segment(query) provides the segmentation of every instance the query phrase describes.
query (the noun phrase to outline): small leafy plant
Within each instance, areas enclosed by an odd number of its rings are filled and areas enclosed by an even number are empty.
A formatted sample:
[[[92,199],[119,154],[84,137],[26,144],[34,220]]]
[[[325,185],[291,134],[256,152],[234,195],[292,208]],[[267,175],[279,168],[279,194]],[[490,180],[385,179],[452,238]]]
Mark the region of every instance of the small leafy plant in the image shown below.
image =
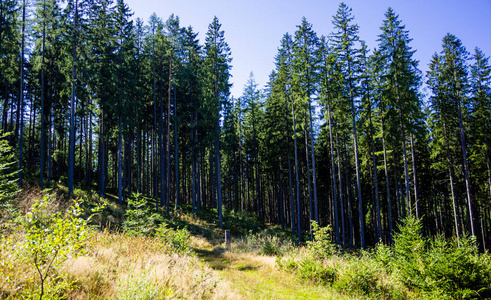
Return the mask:
[[[3,134],[0,130],[0,206],[4,204],[5,200],[10,198],[19,190],[15,182],[15,176],[18,171],[14,169],[15,159],[15,154],[12,150],[8,143],[7,138],[8,134]]]
[[[312,221],[312,229],[314,236],[314,241],[308,241],[307,246],[311,253],[314,257],[319,259],[324,260],[330,257],[336,253],[336,246],[332,243],[330,235],[331,227],[330,225],[324,227],[320,227],[316,221]]]
[[[165,222],[156,229],[155,236],[156,237],[162,240],[163,245],[167,253],[192,254],[192,250],[190,246],[190,232],[185,228],[175,230],[166,226],[168,226]]]
[[[73,204],[66,213],[52,211],[53,202],[49,196],[45,196],[42,200],[36,200],[27,214],[21,225],[25,232],[25,240],[21,243],[18,254],[31,263],[35,269],[40,282],[38,289],[39,299],[46,295],[50,298],[55,298],[63,289],[68,289],[71,283],[63,281],[63,275],[57,274],[57,271],[61,264],[69,258],[74,258],[86,254],[86,244],[90,234],[88,226],[89,219],[82,218],[83,210],[81,207],[82,200],[75,200]]]
[[[331,284],[335,281],[337,277],[337,273],[335,268],[331,266],[324,266],[317,260],[313,258],[309,257],[304,257],[298,264],[298,274],[301,279],[312,282],[312,283],[326,285]]]
[[[154,211],[149,205],[150,199],[142,195],[137,193],[128,199],[128,208],[126,211],[125,220],[123,223],[123,230],[129,234],[138,235],[150,235],[154,234],[159,225],[164,221],[162,215]]]

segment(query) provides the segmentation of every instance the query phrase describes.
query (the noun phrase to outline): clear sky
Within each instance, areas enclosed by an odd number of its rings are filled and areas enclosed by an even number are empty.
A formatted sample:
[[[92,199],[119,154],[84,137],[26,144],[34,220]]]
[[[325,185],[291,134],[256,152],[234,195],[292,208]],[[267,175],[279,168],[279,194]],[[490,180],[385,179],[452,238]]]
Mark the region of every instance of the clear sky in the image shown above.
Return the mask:
[[[274,59],[283,34],[287,32],[293,34],[304,15],[318,35],[329,35],[332,31],[332,17],[336,12],[341,1],[323,0],[246,0],[125,0],[134,13],[134,17],[141,17],[146,23],[153,12],[165,21],[172,13],[180,17],[181,27],[192,26],[195,32],[199,32],[199,41],[203,44],[208,26],[214,16],[217,16],[225,33],[225,38],[232,51],[232,95],[239,97],[252,70],[259,87],[265,86],[274,67]],[[473,53],[475,47],[481,48],[487,56],[491,56],[491,0],[348,0],[344,2],[353,9],[354,20],[360,27],[360,38],[366,41],[370,50],[377,46],[377,40],[387,7],[392,7],[399,16],[413,40],[410,45],[417,50],[415,58],[420,61],[420,69],[425,72],[433,53],[441,51],[442,39],[446,33],[451,33],[459,37],[469,52]]]

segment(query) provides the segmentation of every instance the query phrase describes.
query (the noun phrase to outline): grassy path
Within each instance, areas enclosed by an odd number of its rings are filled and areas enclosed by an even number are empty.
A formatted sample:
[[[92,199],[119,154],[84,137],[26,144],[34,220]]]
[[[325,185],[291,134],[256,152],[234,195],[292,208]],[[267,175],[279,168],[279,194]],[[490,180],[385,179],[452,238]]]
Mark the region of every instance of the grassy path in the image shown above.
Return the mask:
[[[213,248],[212,244],[206,245],[201,244],[199,248],[194,248],[197,255],[208,265],[225,281],[229,284],[234,292],[240,295],[245,299],[353,299],[348,297],[341,295],[327,287],[313,285],[299,281],[295,275],[279,270],[274,267],[275,257],[262,256],[250,253],[233,253],[220,248]]]

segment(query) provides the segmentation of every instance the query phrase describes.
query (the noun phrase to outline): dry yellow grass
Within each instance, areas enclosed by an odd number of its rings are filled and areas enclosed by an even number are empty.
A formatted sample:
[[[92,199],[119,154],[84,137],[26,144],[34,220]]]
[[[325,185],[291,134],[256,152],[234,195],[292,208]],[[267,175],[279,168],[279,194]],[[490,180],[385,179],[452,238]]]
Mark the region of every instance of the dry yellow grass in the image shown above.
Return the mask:
[[[227,288],[211,270],[200,262],[198,258],[190,256],[169,255],[163,252],[163,246],[157,238],[128,236],[123,234],[111,234],[104,232],[94,234],[88,256],[81,257],[66,262],[62,271],[76,282],[76,288],[69,297],[75,299],[97,298],[106,299],[132,299],[132,293],[136,293],[140,297],[147,295],[149,299],[154,298],[215,299],[227,299]]]
[[[68,259],[57,272],[58,275],[66,274],[65,282],[73,282],[72,287],[65,292],[68,299],[133,299],[137,296],[141,299],[239,299],[240,295],[235,295],[231,290],[228,283],[222,282],[215,272],[205,265],[195,256],[171,254],[164,253],[162,242],[155,238],[133,236],[104,232],[95,232],[90,241],[90,248],[87,255],[72,259]],[[0,253],[0,262],[4,262],[0,268],[3,275],[0,279],[0,298],[8,298],[15,299],[21,297],[35,294],[35,286],[38,280],[32,267],[27,261],[17,260],[13,255],[13,248],[7,245]]]

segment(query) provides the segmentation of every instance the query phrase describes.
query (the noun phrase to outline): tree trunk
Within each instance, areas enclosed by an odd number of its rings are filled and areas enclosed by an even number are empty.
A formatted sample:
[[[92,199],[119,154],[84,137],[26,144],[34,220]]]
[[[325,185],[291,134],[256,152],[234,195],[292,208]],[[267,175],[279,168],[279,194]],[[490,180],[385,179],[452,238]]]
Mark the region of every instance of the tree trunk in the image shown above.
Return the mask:
[[[309,96],[309,102],[308,100],[309,107],[309,111],[310,127],[311,147],[312,169],[313,191],[314,200],[315,218],[315,219],[317,223],[319,222],[318,209],[317,195],[316,176],[316,172],[315,153],[314,144],[313,125],[311,107],[311,100]]]
[[[475,233],[474,216],[472,206],[472,199],[470,187],[469,173],[469,169],[468,165],[466,147],[465,134],[463,126],[463,120],[459,95],[457,95],[457,104],[459,124],[460,137],[463,160],[463,163],[465,179],[466,192],[468,207],[471,235],[475,237]]]
[[[39,180],[41,191],[44,187],[43,182],[44,176],[45,158],[46,144],[45,121],[45,47],[46,17],[45,13],[46,7],[46,0],[43,0],[43,26],[42,49],[42,55],[41,78],[41,126],[40,130],[41,130],[40,160],[40,182]]]
[[[399,109],[399,114],[401,130],[401,140],[403,148],[404,171],[405,180],[406,208],[407,210],[406,215],[409,215],[411,212],[410,198],[409,185],[409,179],[407,161],[406,139],[405,128],[403,120],[402,109]]]
[[[138,193],[142,193],[141,187],[142,163],[142,147],[141,143],[142,135],[142,131],[140,118],[138,117],[137,131],[136,133],[137,153],[137,158],[136,185],[136,192]]]
[[[330,147],[331,165],[332,181],[333,193],[334,215],[334,228],[336,236],[336,242],[339,246],[340,243],[339,224],[338,218],[339,220],[339,215],[337,201],[337,190],[336,173],[336,169],[334,155],[334,149],[332,129],[332,122],[331,115],[330,106],[328,103],[328,123],[329,129]],[[343,231],[343,250],[345,250],[344,229]],[[340,200],[342,197],[340,194]],[[338,158],[339,160],[339,153]],[[342,191],[342,189],[339,190]]]
[[[123,159],[122,146],[123,142],[122,133],[122,112],[123,114],[122,99],[123,95],[120,94],[118,98],[118,148],[117,152],[118,170],[118,196],[119,204],[123,204],[123,184],[124,186],[122,170]],[[120,32],[121,37],[120,38],[120,61],[119,65],[120,73],[122,70],[123,59],[122,38],[122,33]],[[119,73],[119,79],[122,84],[123,82],[123,74]]]
[[[255,196],[255,202],[257,217],[259,218],[261,217],[261,213],[259,199],[260,188],[259,187],[259,176],[258,155],[256,131],[255,124],[256,123],[255,116],[255,105],[254,98],[252,98],[252,107],[253,105],[252,112],[252,116],[253,134],[254,156],[255,179],[255,190],[254,188]]]
[[[345,167],[346,189],[346,196],[348,208],[349,232],[349,248],[352,249],[354,244],[355,244],[355,238],[353,222],[353,214],[351,196],[350,188],[351,184],[351,179],[350,181],[348,166],[349,166],[348,157],[348,153],[346,148],[346,144],[344,142],[344,155]],[[338,165],[339,171],[341,170],[339,165]],[[341,216],[343,217],[343,213]],[[338,163],[339,164],[339,160]]]
[[[220,162],[219,143],[219,129],[218,120],[215,126],[215,145],[216,167],[216,177],[217,183],[216,181],[217,189],[217,205],[219,220],[219,228],[223,230],[222,208],[221,182],[221,174],[220,176],[221,170]]]
[[[20,128],[19,155],[19,178],[18,183],[19,187],[22,187],[23,173],[22,169],[23,157],[23,126],[24,104],[24,54],[25,34],[25,30],[26,0],[23,1],[22,26],[21,50],[20,65],[20,83],[19,98],[18,117],[20,113],[20,120],[18,120]]]
[[[446,128],[446,124],[444,122],[443,126],[446,145],[447,159],[449,171],[450,186],[453,206],[454,215],[454,219],[456,234],[457,239],[460,238],[460,231],[461,233],[458,217],[458,206],[454,190],[454,176],[453,167],[450,155],[450,150],[449,141]]]
[[[122,167],[122,142],[123,144],[122,137],[122,122],[121,111],[119,113],[118,122],[118,148],[117,152],[118,170],[118,196],[119,204],[123,204],[123,188]],[[119,106],[120,110],[121,110],[121,99],[119,102]]]
[[[50,121],[48,134],[47,137],[48,148],[47,157],[47,184],[50,185],[51,178],[52,172],[52,159],[53,149],[56,144],[56,136],[54,133],[54,124],[53,127],[53,131],[51,125],[55,123],[50,113],[48,117]]]
[[[373,137],[374,133],[372,120],[371,115],[372,113],[371,108],[371,104],[370,102],[369,109],[369,119],[371,148],[374,178],[375,193],[376,203],[377,217],[378,235],[379,243],[382,239],[382,225],[381,221],[380,202],[378,188],[377,170],[377,166],[375,154],[374,138]]]
[[[352,124],[353,140],[354,149],[357,184],[358,201],[359,211],[360,235],[361,248],[364,249],[365,247],[364,222],[363,206],[361,186],[360,171],[358,152],[357,132],[356,125],[356,118],[353,91],[352,83],[350,77],[349,82],[349,99],[351,103]],[[348,60],[348,72],[351,73],[351,68]]]
[[[170,112],[171,104],[172,82],[172,60],[173,60],[172,56],[172,52],[170,56],[169,66],[168,89],[168,98],[166,118],[167,125],[166,138],[166,164],[165,168],[166,172],[166,189],[165,193],[166,205],[167,214],[169,214],[170,198]]]
[[[175,205],[174,210],[177,210],[179,199],[179,163],[178,156],[179,158],[178,143],[178,126],[177,105],[177,100],[176,96],[177,92],[176,88],[174,88],[174,148],[175,170]]]
[[[291,153],[290,155],[291,145],[290,147],[291,140],[288,138],[292,135],[290,135],[290,127],[287,119],[287,134],[286,141],[288,146],[287,150],[288,156],[288,172],[289,180],[290,208],[291,226],[292,234],[296,233],[295,232],[295,216],[294,210],[293,189],[292,179],[291,160]],[[288,110],[288,104],[286,100],[285,102],[285,112],[289,111]]]
[[[387,205],[388,203],[388,218],[389,228],[390,244],[394,243],[393,242],[393,238],[392,233],[393,233],[392,226],[392,210],[391,205],[390,188],[389,177],[387,163],[387,156],[385,144],[384,125],[384,121],[382,116],[381,126],[382,130],[382,141],[384,156],[384,166],[386,181]]]
[[[302,244],[301,243],[301,214],[300,193],[299,173],[298,162],[297,146],[296,131],[295,117],[294,102],[292,98],[292,113],[293,125],[294,147],[295,167],[296,183],[296,187],[297,209],[297,225],[298,241],[298,245]]]
[[[76,54],[77,40],[78,11],[78,0],[75,0],[75,15],[74,34],[73,57],[72,82],[72,93],[70,107],[70,134],[69,157],[69,166],[68,177],[69,193],[69,197],[72,197],[73,193],[74,175],[74,166],[75,144],[75,119],[74,121],[75,113],[75,99],[76,75],[76,70],[77,58]]]
[[[307,137],[307,133],[308,132],[304,131],[305,143],[306,158],[307,176],[307,180],[309,199],[309,215],[310,213],[309,220],[309,227],[311,235],[311,240],[313,241],[314,240],[312,228],[312,221],[314,217],[313,214],[312,196],[311,189],[310,169],[308,145]]]
[[[191,128],[191,133],[190,133],[192,145],[191,154],[191,159],[192,163],[191,170],[191,196],[192,210],[192,214],[196,214],[196,200],[197,196],[196,189],[196,159],[197,161],[196,154],[196,147],[194,135],[195,130],[194,117],[194,110],[191,114],[191,122],[190,120]],[[193,103],[191,103],[191,106],[193,106]]]
[[[414,142],[414,138],[412,133],[410,134],[411,150],[412,159],[413,177],[414,192],[415,200],[416,218],[420,218],[421,216],[419,207],[418,196],[417,178],[416,169],[415,157]]]

